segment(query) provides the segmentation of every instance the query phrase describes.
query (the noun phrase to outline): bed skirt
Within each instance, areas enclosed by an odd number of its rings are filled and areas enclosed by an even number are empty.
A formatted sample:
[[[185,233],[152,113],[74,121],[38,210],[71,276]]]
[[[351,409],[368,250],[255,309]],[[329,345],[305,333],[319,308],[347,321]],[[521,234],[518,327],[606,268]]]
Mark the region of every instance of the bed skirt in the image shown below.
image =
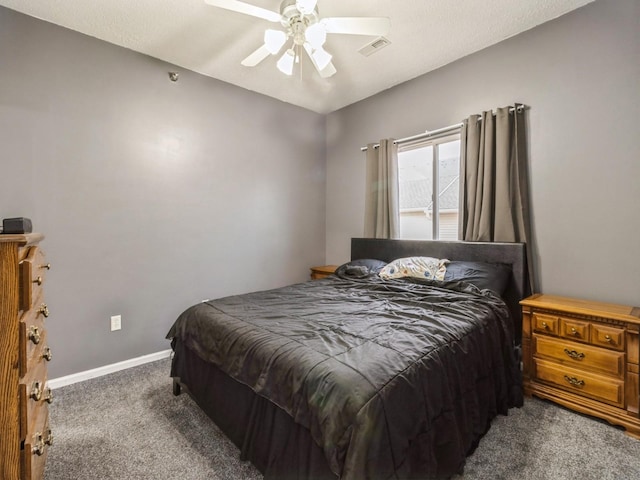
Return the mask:
[[[250,388],[227,375],[214,365],[203,360],[175,337],[172,342],[174,353],[171,369],[171,375],[181,388],[185,388],[199,406],[240,450],[240,458],[253,464],[264,476],[265,480],[337,480],[337,476],[331,471],[323,451],[313,439],[309,430],[294,421],[284,410],[257,394]],[[476,412],[481,418],[473,418],[474,430],[470,424],[465,426],[467,443],[466,454],[461,455],[459,450],[450,448],[451,439],[457,437],[451,422],[455,411],[461,412],[460,405],[453,405],[449,415],[440,416],[426,442],[413,442],[407,455],[408,464],[402,475],[398,471],[390,478],[417,479],[444,479],[463,472],[465,457],[473,452],[497,413],[484,408]],[[425,453],[433,461],[429,464],[424,464]]]
[[[306,428],[294,422],[288,414],[265,398],[255,394],[251,389],[228,376],[215,366],[206,362],[178,340],[173,339],[174,355],[170,374],[188,391],[199,406],[240,450],[242,460],[248,460],[263,474],[266,480],[336,480],[337,478],[330,470],[322,450],[315,442]]]

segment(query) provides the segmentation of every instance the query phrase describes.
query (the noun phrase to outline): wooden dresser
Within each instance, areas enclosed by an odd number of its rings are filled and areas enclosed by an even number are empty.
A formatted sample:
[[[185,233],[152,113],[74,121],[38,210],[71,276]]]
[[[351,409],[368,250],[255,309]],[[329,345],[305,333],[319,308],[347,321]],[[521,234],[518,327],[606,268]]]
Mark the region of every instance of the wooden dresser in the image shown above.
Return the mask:
[[[49,444],[54,441],[49,425],[48,405],[52,400],[51,390],[47,386],[47,363],[51,358],[51,352],[47,345],[45,320],[49,313],[44,301],[43,290],[46,274],[50,267],[38,243],[44,238],[41,234],[0,235],[0,446],[0,480],[42,479]]]
[[[595,302],[549,295],[537,294],[522,301],[523,313],[523,371],[524,391],[526,395],[533,395],[550,400],[579,412],[601,418],[612,424],[624,427],[628,435],[640,439],[639,388],[639,348],[640,308]]]
[[[338,266],[336,265],[327,265],[323,266],[316,266],[310,268],[311,272],[311,279],[319,279],[324,278],[334,273]]]

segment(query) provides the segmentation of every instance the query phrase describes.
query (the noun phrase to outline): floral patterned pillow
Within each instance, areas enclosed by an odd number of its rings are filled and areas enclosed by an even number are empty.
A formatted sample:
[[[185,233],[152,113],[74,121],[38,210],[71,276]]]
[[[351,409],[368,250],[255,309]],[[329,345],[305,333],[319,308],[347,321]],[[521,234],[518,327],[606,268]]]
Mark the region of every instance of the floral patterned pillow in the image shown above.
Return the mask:
[[[449,260],[430,257],[417,256],[415,257],[407,257],[397,259],[388,264],[380,271],[379,276],[384,279],[392,279],[406,277],[413,277],[443,281],[446,271],[446,266]]]

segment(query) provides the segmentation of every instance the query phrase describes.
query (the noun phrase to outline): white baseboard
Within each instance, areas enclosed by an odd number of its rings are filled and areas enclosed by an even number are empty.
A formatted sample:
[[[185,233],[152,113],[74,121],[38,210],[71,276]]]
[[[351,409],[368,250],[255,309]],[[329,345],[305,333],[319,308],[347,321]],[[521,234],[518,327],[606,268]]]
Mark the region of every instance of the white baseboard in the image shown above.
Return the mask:
[[[170,356],[173,350],[169,349],[162,351],[138,357],[120,362],[73,374],[49,380],[48,385],[52,390],[61,387],[84,381],[147,363],[159,360]]]

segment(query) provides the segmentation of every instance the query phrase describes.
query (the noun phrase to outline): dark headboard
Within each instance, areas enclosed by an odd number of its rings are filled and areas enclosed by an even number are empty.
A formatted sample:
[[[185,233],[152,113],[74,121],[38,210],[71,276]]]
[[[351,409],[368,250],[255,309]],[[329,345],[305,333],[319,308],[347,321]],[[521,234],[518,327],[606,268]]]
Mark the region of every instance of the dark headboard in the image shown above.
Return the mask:
[[[359,238],[351,238],[351,260],[368,258],[377,259],[389,262],[397,258],[412,256],[428,256],[453,260],[463,260],[510,265],[512,272],[510,282],[503,296],[514,320],[516,343],[520,345],[522,328],[522,315],[519,301],[530,295],[526,258],[525,244],[519,243],[473,242],[448,241],[396,240]]]

